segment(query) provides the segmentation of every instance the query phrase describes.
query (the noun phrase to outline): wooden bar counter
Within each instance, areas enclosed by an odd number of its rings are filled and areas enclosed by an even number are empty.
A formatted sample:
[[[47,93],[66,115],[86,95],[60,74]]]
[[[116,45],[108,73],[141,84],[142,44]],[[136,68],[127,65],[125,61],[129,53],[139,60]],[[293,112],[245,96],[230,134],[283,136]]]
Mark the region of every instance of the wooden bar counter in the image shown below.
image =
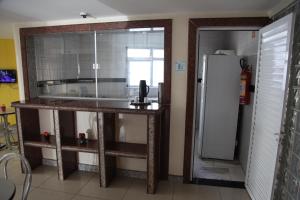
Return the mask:
[[[160,138],[163,120],[162,114],[165,108],[156,103],[144,107],[132,106],[129,102],[113,100],[74,100],[56,99],[35,98],[27,100],[11,103],[16,109],[17,121],[20,153],[26,157],[33,169],[42,164],[42,148],[51,148],[56,150],[57,160],[58,176],[61,181],[66,178],[78,168],[78,163],[77,152],[85,152],[98,154],[99,162],[99,175],[101,187],[108,187],[111,180],[116,173],[116,157],[127,157],[147,160],[147,193],[155,193],[159,175],[160,161]],[[120,142],[115,141],[115,126],[116,116],[120,113],[147,115],[147,142],[143,144]],[[97,131],[98,139],[94,140],[87,140],[87,144],[80,144],[78,138],[76,138],[77,129],[76,120],[76,111],[80,111],[95,112],[97,117]],[[46,140],[40,136],[39,109],[47,109],[53,111],[54,131],[49,140]]]

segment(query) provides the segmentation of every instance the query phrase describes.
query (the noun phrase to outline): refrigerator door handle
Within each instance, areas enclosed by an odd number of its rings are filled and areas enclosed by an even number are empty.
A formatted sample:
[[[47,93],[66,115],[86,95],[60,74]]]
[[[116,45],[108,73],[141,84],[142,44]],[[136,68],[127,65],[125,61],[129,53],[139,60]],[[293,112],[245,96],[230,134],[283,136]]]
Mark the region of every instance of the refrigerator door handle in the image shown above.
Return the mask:
[[[208,56],[204,54],[203,59],[202,77],[201,79],[200,77],[201,81],[201,92],[200,107],[200,111],[199,128],[199,132],[198,149],[198,155],[202,156],[202,145],[203,141],[204,121],[205,103],[206,91],[206,82],[207,66]]]

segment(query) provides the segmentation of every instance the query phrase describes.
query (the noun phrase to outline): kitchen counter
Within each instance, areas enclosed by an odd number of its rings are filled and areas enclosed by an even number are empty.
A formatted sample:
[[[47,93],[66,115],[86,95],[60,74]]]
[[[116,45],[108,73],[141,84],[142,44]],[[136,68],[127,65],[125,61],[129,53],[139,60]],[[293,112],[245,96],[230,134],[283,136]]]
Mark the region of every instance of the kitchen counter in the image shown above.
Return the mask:
[[[144,114],[153,114],[158,113],[162,111],[163,107],[157,103],[153,103],[147,106],[136,106],[130,105],[130,102],[126,101],[102,100],[77,100],[65,99],[43,98],[34,98],[28,100],[13,102],[11,107],[25,108],[48,109],[58,110],[81,111],[100,112],[121,113]]]

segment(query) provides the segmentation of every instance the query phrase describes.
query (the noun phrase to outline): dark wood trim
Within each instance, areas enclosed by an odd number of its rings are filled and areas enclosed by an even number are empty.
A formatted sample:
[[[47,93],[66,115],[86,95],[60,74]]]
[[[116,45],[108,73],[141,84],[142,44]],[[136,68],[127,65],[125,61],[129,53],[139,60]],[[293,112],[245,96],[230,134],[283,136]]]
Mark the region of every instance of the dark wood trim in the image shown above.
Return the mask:
[[[185,138],[184,157],[184,161],[183,172],[184,182],[188,183],[191,179],[191,169],[193,132],[194,114],[195,87],[196,76],[197,70],[196,71],[197,54],[196,56],[197,48],[197,32],[198,28],[203,27],[262,27],[269,23],[270,19],[266,17],[246,17],[244,18],[205,18],[191,19],[189,20],[188,43],[188,58],[187,81],[186,109],[185,128]]]
[[[238,188],[245,189],[245,183],[241,181],[235,181],[221,180],[213,179],[197,178],[193,178],[192,183],[195,184],[202,185],[217,186],[233,188]]]
[[[29,98],[30,96],[29,87],[28,70],[27,57],[27,53],[26,48],[27,50],[26,43],[26,37],[23,30],[21,28],[20,31],[20,38],[21,52],[22,62],[23,80],[24,88],[25,98]]]

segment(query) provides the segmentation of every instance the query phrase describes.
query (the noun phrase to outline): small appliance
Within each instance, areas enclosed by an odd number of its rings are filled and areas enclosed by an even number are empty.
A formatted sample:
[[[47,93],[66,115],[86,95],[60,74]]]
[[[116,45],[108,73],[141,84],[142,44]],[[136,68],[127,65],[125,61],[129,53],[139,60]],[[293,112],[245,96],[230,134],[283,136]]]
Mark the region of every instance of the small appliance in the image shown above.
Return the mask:
[[[147,97],[147,96],[149,92],[150,87],[146,84],[146,80],[140,80],[139,87],[139,102],[144,103],[144,98]]]

